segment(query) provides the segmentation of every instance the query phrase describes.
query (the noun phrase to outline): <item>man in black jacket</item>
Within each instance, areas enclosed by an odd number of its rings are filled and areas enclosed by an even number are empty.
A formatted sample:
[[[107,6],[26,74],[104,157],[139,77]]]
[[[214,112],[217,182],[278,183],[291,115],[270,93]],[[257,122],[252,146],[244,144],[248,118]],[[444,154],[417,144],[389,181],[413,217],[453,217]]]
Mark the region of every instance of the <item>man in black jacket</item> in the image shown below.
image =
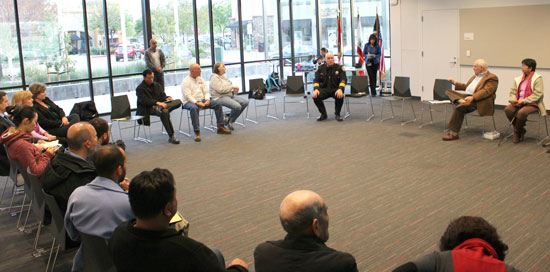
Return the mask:
[[[97,141],[96,132],[93,126],[86,122],[79,122],[70,127],[67,134],[68,138],[68,148],[62,152],[57,152],[56,156],[52,158],[46,167],[42,175],[42,185],[45,192],[53,195],[62,211],[66,210],[68,200],[71,194],[76,188],[84,185],[92,181],[97,176],[95,166],[85,159],[95,150]]]
[[[6,109],[10,104],[9,100],[6,93],[0,90],[0,133],[2,133],[8,129],[9,127],[14,126],[13,122],[9,119],[6,113]],[[4,147],[0,145],[0,176],[9,176],[10,164]]]
[[[318,122],[327,119],[327,113],[323,101],[328,98],[333,97],[335,100],[335,117],[337,121],[343,121],[344,119],[340,114],[344,101],[344,92],[347,80],[343,66],[334,62],[334,56],[331,52],[326,55],[326,63],[319,66],[319,67],[315,74],[314,83],[314,91],[312,95],[315,104],[321,114],[317,119]]]
[[[323,272],[335,271],[344,272],[357,272],[357,266],[354,258],[351,254],[337,251],[324,245],[329,237],[328,229],[329,219],[325,202],[316,192],[301,190],[292,193],[285,197],[280,208],[280,221],[287,234],[284,240],[264,242],[256,247],[254,254],[256,272],[308,271]]]
[[[240,259],[236,259],[226,268],[222,260],[224,256],[217,256],[213,251],[203,244],[190,238],[184,236],[182,232],[169,227],[169,223],[177,212],[177,202],[174,177],[168,170],[156,168],[152,171],[143,171],[131,180],[128,194],[131,208],[137,218],[123,223],[116,228],[111,237],[109,245],[115,266],[119,272],[126,271],[207,271],[211,272],[222,271],[247,271],[248,265]]]
[[[164,87],[157,82],[154,82],[154,75],[152,70],[146,69],[143,73],[144,81],[136,88],[137,96],[137,102],[138,106],[137,111],[138,115],[144,116],[144,125],[150,125],[150,116],[151,114],[159,116],[169,137],[169,143],[175,144],[179,144],[179,142],[174,135],[174,129],[170,117],[170,112],[180,107],[182,103],[179,99],[175,100],[165,94]]]

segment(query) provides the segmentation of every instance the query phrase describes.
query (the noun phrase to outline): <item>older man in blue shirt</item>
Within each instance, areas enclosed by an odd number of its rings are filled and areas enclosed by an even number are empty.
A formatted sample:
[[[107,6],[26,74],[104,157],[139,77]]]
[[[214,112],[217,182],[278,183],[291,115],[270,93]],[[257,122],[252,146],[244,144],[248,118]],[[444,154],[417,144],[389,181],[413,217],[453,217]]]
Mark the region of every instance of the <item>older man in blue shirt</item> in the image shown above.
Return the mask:
[[[69,199],[68,206],[65,216],[65,227],[68,234],[71,239],[77,241],[81,239],[79,233],[83,233],[109,239],[117,226],[121,223],[129,220],[135,217],[130,205],[127,192],[121,187],[124,183],[126,172],[126,156],[124,151],[118,147],[113,145],[108,145],[100,148],[96,153],[94,160],[98,176],[93,181],[86,185],[78,188],[72,193]],[[83,263],[82,246],[74,257],[72,271],[83,271]]]

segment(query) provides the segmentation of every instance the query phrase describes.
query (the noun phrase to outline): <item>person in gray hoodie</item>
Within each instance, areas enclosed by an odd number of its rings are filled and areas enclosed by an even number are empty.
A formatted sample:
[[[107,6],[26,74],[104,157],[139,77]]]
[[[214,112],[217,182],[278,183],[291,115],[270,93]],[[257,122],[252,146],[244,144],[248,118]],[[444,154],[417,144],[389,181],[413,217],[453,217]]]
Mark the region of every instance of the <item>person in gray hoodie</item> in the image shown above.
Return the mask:
[[[226,72],[226,66],[222,63],[216,63],[214,66],[214,72],[211,76],[210,81],[210,88],[212,95],[213,100],[217,100],[221,105],[231,109],[231,112],[228,119],[225,124],[230,130],[234,130],[233,124],[245,109],[248,105],[248,100],[244,98],[235,95],[239,90],[239,86],[234,86],[230,80],[224,75]]]

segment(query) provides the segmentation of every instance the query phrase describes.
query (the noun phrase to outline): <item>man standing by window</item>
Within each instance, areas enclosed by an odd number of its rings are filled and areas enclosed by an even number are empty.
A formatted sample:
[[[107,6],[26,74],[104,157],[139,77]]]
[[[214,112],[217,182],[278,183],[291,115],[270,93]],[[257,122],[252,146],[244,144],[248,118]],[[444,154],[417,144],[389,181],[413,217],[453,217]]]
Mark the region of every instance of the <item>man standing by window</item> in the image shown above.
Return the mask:
[[[165,87],[164,80],[163,70],[166,65],[166,61],[165,56],[162,50],[157,47],[157,42],[155,39],[151,39],[149,43],[149,49],[145,51],[145,56],[146,66],[153,71],[154,75],[154,81],[159,83],[163,88]]]

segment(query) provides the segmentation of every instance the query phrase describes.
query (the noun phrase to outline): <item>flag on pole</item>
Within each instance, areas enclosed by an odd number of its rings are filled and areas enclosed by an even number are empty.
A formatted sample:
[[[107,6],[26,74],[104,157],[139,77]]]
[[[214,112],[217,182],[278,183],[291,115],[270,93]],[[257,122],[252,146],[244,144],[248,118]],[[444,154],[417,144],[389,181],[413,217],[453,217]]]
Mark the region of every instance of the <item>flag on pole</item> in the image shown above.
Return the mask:
[[[358,11],[357,20],[357,37],[358,41],[356,50],[359,58],[358,65],[359,63],[361,68],[365,61],[364,59],[364,55],[362,49],[362,28],[360,16]],[[364,75],[364,71],[360,71],[359,74],[360,75]]]
[[[340,11],[338,11],[337,20],[337,41],[338,57],[338,61],[341,65],[342,48],[341,47],[341,35],[342,37],[341,31],[342,33],[341,27],[341,23],[339,13],[340,15]]]
[[[380,25],[378,13],[376,13],[376,17],[374,26],[373,31],[376,33],[378,40],[379,45],[381,50],[381,54],[379,64],[380,62],[379,66],[380,80],[384,76],[385,72],[384,57],[384,51],[382,35]]]

